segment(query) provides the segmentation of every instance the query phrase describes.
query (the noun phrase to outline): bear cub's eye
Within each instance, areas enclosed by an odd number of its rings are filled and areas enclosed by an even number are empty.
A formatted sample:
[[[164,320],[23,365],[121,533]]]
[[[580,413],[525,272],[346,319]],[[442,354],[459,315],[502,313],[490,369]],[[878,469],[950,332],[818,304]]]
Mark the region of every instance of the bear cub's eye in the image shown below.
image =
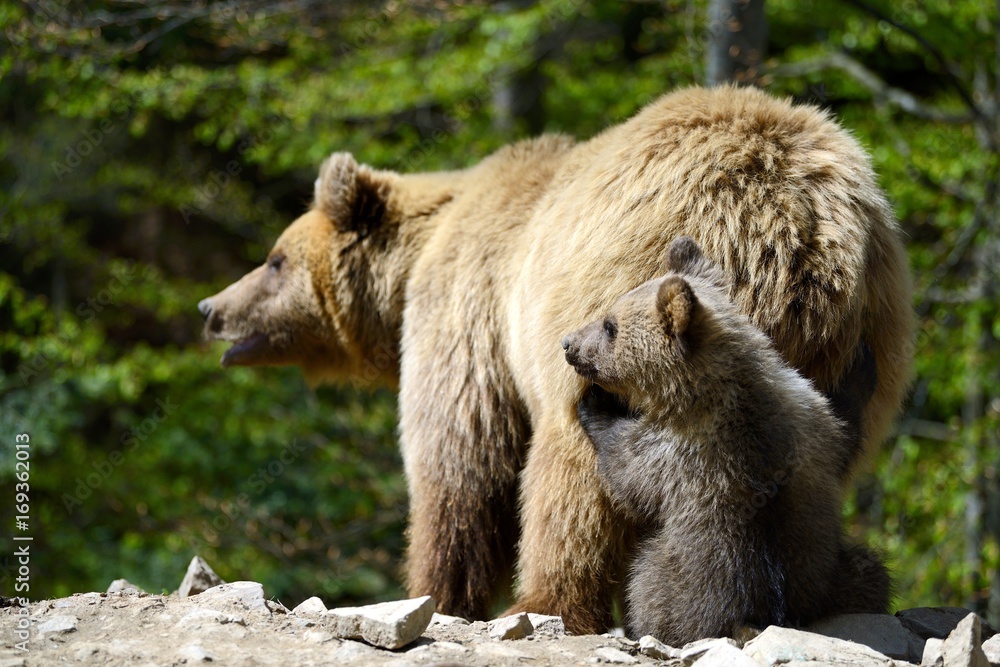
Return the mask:
[[[284,260],[284,256],[280,254],[277,254],[270,257],[267,262],[269,269],[276,271],[280,269],[282,265]]]
[[[608,338],[613,340],[616,336],[618,331],[616,323],[610,319],[605,319],[603,327],[605,333]]]

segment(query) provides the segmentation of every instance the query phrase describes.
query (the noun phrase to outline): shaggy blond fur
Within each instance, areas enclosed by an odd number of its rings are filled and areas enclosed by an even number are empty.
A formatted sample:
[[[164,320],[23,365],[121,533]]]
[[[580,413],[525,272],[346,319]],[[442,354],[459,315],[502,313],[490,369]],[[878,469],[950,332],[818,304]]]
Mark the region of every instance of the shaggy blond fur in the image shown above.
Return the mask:
[[[769,340],[729,301],[729,283],[686,236],[671,243],[667,276],[649,281],[618,299],[603,317],[567,336],[563,342],[567,362],[597,386],[587,391],[579,407],[580,421],[596,447],[599,471],[614,501],[649,537],[641,546],[627,584],[626,631],[635,638],[650,634],[675,647],[704,637],[733,636],[742,626],[801,625],[826,615],[841,613],[885,613],[890,600],[889,576],[877,556],[863,548],[845,543],[841,525],[841,470],[853,454],[846,427],[836,419],[828,401],[778,356]],[[874,389],[861,363],[848,377],[863,405]],[[863,571],[855,563],[862,560],[868,565]]]
[[[691,234],[732,280],[732,300],[769,336],[786,359],[827,392],[834,388],[862,339],[869,343],[878,362],[879,388],[864,414],[865,451],[874,451],[896,414],[910,375],[913,337],[909,279],[900,234],[863,151],[851,137],[815,107],[796,107],[753,89],[691,89],[665,96],[627,122],[583,143],[553,135],[508,146],[468,170],[406,176],[360,166],[347,154],[334,154],[320,170],[314,208],[287,229],[270,255],[284,257],[278,268],[263,268],[201,305],[208,335],[236,342],[224,361],[229,364],[298,363],[313,380],[400,380],[400,434],[411,501],[407,579],[410,593],[434,595],[442,611],[473,617],[488,614],[492,592],[513,560],[520,479],[519,609],[562,614],[574,632],[603,630],[610,620],[610,601],[625,541],[596,472],[594,453],[574,411],[585,384],[562,360],[561,335],[592,319],[622,294],[653,277],[670,239]]]

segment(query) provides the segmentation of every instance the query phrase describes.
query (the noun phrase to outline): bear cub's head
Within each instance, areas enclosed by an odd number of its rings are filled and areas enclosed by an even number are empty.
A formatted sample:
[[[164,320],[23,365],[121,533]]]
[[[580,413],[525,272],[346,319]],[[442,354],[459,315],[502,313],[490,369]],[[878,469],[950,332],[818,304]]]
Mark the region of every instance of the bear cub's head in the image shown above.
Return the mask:
[[[605,316],[567,335],[562,342],[567,362],[583,377],[624,400],[632,409],[647,413],[667,405],[674,409],[682,408],[700,394],[699,388],[716,373],[725,372],[728,358],[738,359],[740,355],[728,343],[745,344],[745,338],[729,335],[743,326],[742,317],[730,301],[722,271],[707,259],[693,239],[681,236],[669,245],[666,261],[667,274],[643,284],[618,299]]]

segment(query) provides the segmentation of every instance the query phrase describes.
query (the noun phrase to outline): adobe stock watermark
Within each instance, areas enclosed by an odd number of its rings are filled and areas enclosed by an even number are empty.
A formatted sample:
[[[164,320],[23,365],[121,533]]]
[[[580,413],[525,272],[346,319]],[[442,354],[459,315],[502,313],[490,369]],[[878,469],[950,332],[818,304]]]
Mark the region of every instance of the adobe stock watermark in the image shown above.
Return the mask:
[[[802,454],[797,447],[788,452],[783,467],[773,472],[770,480],[762,483],[758,482],[753,485],[754,493],[749,502],[742,506],[739,513],[747,520],[751,519],[773,499],[783,487],[789,483],[801,463]]]
[[[60,183],[89,157],[104,141],[107,136],[115,132],[121,123],[128,119],[136,105],[140,102],[140,96],[131,94],[125,94],[117,97],[113,100],[109,108],[112,116],[100,120],[95,127],[91,127],[81,132],[78,140],[66,145],[63,160],[51,162],[54,173]]]
[[[430,134],[409,150],[405,156],[397,163],[397,169],[405,171],[414,171],[459,129],[460,125],[475,113],[484,107],[491,100],[496,83],[492,75],[485,75],[478,80],[471,94],[461,100],[450,113],[445,116],[443,126],[434,128]]]
[[[116,303],[121,294],[139,275],[135,261],[130,261],[111,269],[111,278],[103,287],[76,305],[75,313],[86,323],[93,321],[99,314]],[[44,348],[30,359],[23,361],[18,367],[19,378],[25,387],[33,379],[46,371],[57,354]],[[59,343],[66,344],[79,333],[79,328],[72,328],[60,334]]]
[[[398,372],[401,356],[399,346],[392,347],[381,343],[364,361],[360,366],[349,378],[349,385],[356,390],[369,390],[376,386],[385,378],[391,375],[394,371]]]
[[[32,624],[28,609],[31,580],[32,513],[31,472],[32,454],[31,439],[29,433],[19,433],[13,436],[14,448],[14,477],[16,481],[12,489],[13,508],[15,513],[13,525],[17,532],[11,538],[14,547],[12,555],[16,567],[13,590],[17,596],[12,600],[18,609],[16,613],[18,617],[14,633],[16,637],[14,649],[27,653]]]
[[[67,513],[71,514],[102,486],[125,462],[127,455],[135,450],[142,444],[158,429],[160,425],[175,413],[180,406],[168,397],[164,400],[156,399],[156,406],[150,414],[138,424],[122,433],[119,440],[121,447],[112,451],[103,459],[90,461],[89,471],[76,478],[73,493],[64,493],[61,499]]]
[[[349,37],[338,44],[339,53],[342,57],[365,49],[371,46],[384,28],[388,26],[394,17],[394,12],[390,10],[390,6],[383,6],[378,13],[365,19],[360,27],[351,31]]]
[[[199,538],[210,543],[216,543],[220,535],[233,527],[241,520],[246,521],[255,518],[251,513],[252,499],[261,495],[285,473],[288,468],[300,458],[306,447],[293,440],[285,444],[279,454],[260,467],[247,477],[240,491],[233,500],[219,502],[219,510],[211,520],[208,526],[200,536],[192,535],[188,537],[189,546],[196,552],[200,547]]]
[[[195,201],[189,204],[182,204],[179,210],[186,224],[190,223],[193,216],[204,215],[214,207],[218,206],[226,201],[225,193],[234,182],[238,181],[244,167],[239,160],[234,159],[227,162],[223,169],[212,170],[200,186],[195,185]],[[291,121],[287,118],[275,115],[268,117],[264,128],[241,141],[237,146],[237,151],[241,157],[248,151],[256,147],[266,145],[273,141],[277,131],[289,125]],[[263,208],[271,202],[265,198],[260,198],[256,202],[259,210]]]

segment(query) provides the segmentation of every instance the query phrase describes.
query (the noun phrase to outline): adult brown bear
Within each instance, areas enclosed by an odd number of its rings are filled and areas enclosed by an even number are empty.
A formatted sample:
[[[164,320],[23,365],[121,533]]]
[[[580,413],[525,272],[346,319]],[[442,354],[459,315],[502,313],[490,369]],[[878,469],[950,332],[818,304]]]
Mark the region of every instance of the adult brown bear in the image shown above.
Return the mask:
[[[359,166],[349,154],[334,154],[321,166],[313,207],[282,234],[264,265],[201,305],[208,337],[233,341],[223,365],[296,364],[314,381],[368,377],[375,368],[385,381],[400,383],[400,436],[411,501],[407,581],[411,594],[433,594],[443,612],[479,619],[488,613],[492,596],[518,549],[517,609],[562,615],[573,632],[603,631],[610,621],[611,596],[623,563],[626,536],[596,472],[594,453],[575,412],[586,383],[564,362],[560,339],[607,309],[617,297],[658,274],[666,248],[675,236],[691,235],[731,281],[730,297],[772,340],[785,359],[827,392],[833,390],[864,339],[877,359],[878,387],[865,412],[856,462],[879,446],[897,412],[911,373],[913,338],[911,288],[900,232],[860,145],[824,113],[745,88],[691,89],[664,96],[630,120],[582,143],[554,135],[507,146],[466,171],[405,175]]]

